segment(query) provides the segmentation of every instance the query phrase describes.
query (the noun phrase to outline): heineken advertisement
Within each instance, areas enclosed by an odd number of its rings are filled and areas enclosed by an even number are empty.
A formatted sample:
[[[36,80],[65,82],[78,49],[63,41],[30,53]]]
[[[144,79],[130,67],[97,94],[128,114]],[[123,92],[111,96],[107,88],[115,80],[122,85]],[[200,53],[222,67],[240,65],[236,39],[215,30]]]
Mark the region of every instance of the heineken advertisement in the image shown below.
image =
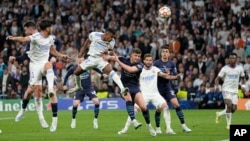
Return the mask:
[[[120,98],[104,98],[99,100],[100,109],[105,110],[124,110],[126,109],[126,105],[124,100]],[[17,100],[0,100],[0,112],[3,111],[18,111],[20,110],[22,106],[22,101],[19,99],[15,99]],[[73,99],[59,99],[58,102],[58,109],[61,110],[72,110]],[[95,106],[94,106],[93,102],[88,100],[89,99],[85,99],[78,108],[78,110],[93,110]],[[197,109],[197,104],[191,101],[180,101],[180,106],[181,104],[182,109]],[[44,99],[43,102],[43,109],[46,110],[51,110],[51,104],[50,104],[48,99]],[[35,111],[35,105],[34,100],[30,100],[29,105],[28,103],[27,110],[30,111]],[[154,105],[150,104],[148,106],[149,109],[154,109]],[[173,108],[171,104],[169,104],[169,106],[171,109]]]
[[[0,112],[3,111],[19,111],[21,109],[22,105],[22,101],[20,100],[0,100]],[[30,111],[35,111],[36,109],[35,110],[35,105],[34,100],[30,100],[29,105],[28,103],[27,110]],[[43,100],[44,109],[46,109],[47,104],[48,106],[49,101],[50,100]]]

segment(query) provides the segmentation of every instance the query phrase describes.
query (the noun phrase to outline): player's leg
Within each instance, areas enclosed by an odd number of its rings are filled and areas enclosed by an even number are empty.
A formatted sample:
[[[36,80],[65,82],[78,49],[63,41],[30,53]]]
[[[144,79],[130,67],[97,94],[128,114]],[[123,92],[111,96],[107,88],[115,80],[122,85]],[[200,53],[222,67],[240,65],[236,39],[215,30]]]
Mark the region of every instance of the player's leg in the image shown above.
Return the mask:
[[[68,91],[70,93],[72,93],[83,90],[81,83],[80,73],[81,75],[85,70],[89,70],[96,67],[100,62],[96,61],[96,58],[89,56],[88,58],[83,61],[79,64],[74,72],[74,74],[75,82],[76,86]]]
[[[57,97],[56,92],[53,92],[53,96],[52,94],[50,95],[48,96],[50,96],[50,100],[52,112],[52,122],[50,127],[50,131],[53,132],[55,132],[57,128],[58,118],[58,101]],[[53,87],[52,90],[54,90]]]
[[[40,123],[43,129],[44,128],[48,128],[49,126],[47,123],[43,114],[43,109],[42,94],[42,85],[35,85],[34,88],[34,97],[36,109]]]
[[[156,136],[156,133],[150,122],[150,116],[149,111],[142,95],[141,92],[137,92],[139,93],[136,93],[134,100],[136,104],[140,107],[141,110],[146,123],[147,128],[149,132],[152,136]]]
[[[134,128],[137,129],[140,127],[141,127],[141,123],[138,122],[135,118],[134,101],[133,103],[132,98],[132,96],[131,95],[135,95],[133,93],[130,95],[131,94],[129,93],[126,95],[122,95],[122,97],[125,101],[126,102],[126,106],[127,112],[133,125],[134,125]]]
[[[76,128],[76,117],[78,110],[78,106],[79,106],[81,102],[83,102],[85,94],[83,91],[78,91],[80,92],[76,92],[74,97],[72,111],[72,115],[71,128]]]
[[[53,132],[55,132],[57,128],[58,116],[57,118],[58,106],[58,100],[56,94],[55,88],[53,88],[57,86],[54,86],[55,76],[53,69],[53,67],[51,63],[49,62],[45,62],[44,65],[44,67],[42,71],[41,70],[42,74],[46,74],[46,78],[48,85],[48,96],[50,99],[51,106],[52,112],[52,122],[50,127],[50,131]],[[42,76],[41,79],[42,81]]]
[[[127,133],[128,130],[132,123],[130,118],[128,115],[124,128],[122,130],[118,131],[118,133],[119,135]],[[136,104],[134,104],[134,111],[135,117],[137,113],[140,112],[140,109],[138,105]]]
[[[94,129],[98,129],[98,122],[99,108],[100,107],[99,104],[99,100],[96,95],[96,92],[93,90],[92,92],[88,93],[87,94],[90,99],[91,99],[94,104],[95,108],[94,106],[94,112],[93,127]]]
[[[155,116],[155,117],[156,133],[159,134],[163,133],[162,132],[160,126],[160,120],[161,112],[163,109],[168,107],[164,99],[159,95],[154,95],[156,96],[152,97],[151,101],[154,106],[156,107]],[[163,99],[158,99],[161,98]]]
[[[44,66],[44,69],[46,73],[46,78],[48,85],[47,83],[48,87],[48,95],[49,97],[53,97],[53,94],[54,96],[56,92],[54,91],[54,87],[55,75],[53,70],[53,66],[52,63],[48,62],[46,62]]]
[[[229,129],[230,129],[231,122],[232,118],[232,113],[234,113],[237,107],[238,97],[237,93],[228,93],[226,92],[224,96],[223,94],[225,104],[227,105],[226,114],[226,120],[227,124],[226,128]]]
[[[220,117],[226,115],[226,104],[225,107],[222,111],[218,112],[216,112],[216,116],[215,121],[217,123],[219,123]]]
[[[169,100],[175,109],[177,115],[180,121],[182,128],[184,132],[191,132],[192,130],[186,126],[184,116],[184,114],[180,106],[177,97],[176,99],[176,95],[175,95],[173,90],[170,90],[169,93],[167,93],[166,97],[167,101]]]
[[[127,94],[129,90],[129,89],[124,87],[123,83],[122,83],[120,78],[117,74],[112,68],[111,64],[110,64],[106,61],[102,61],[103,66],[100,66],[99,64],[98,68],[103,69],[104,73],[109,74],[109,75],[112,79],[118,86],[120,88],[122,96],[123,95],[127,95]]]
[[[22,102],[22,107],[19,111],[15,118],[16,123],[17,122],[21,120],[23,116],[26,111],[27,106],[32,95],[33,91],[32,87],[30,86],[29,85],[24,94],[24,96]]]

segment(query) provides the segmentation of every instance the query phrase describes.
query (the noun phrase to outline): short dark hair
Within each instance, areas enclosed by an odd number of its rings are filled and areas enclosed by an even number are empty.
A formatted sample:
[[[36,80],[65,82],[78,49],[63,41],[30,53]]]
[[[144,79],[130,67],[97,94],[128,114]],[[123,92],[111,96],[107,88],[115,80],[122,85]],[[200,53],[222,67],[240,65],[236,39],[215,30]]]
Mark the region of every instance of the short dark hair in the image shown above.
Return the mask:
[[[145,60],[147,57],[152,57],[152,55],[148,53],[146,54],[145,54],[143,59]]]
[[[52,26],[53,25],[51,21],[49,20],[42,20],[40,24],[41,25],[39,25],[41,30],[45,30],[47,28]]]
[[[169,45],[164,45],[160,48],[163,49],[169,49]]]
[[[36,23],[32,21],[29,21],[25,23],[24,26],[25,27],[30,27],[34,29],[36,29]]]
[[[236,53],[233,52],[228,55],[230,56],[235,56],[237,58],[238,57]]]
[[[141,54],[142,53],[140,49],[138,48],[133,48],[132,53],[139,54]]]
[[[105,31],[105,32],[109,32],[113,34],[114,36],[116,32],[115,30],[111,28],[107,28]]]

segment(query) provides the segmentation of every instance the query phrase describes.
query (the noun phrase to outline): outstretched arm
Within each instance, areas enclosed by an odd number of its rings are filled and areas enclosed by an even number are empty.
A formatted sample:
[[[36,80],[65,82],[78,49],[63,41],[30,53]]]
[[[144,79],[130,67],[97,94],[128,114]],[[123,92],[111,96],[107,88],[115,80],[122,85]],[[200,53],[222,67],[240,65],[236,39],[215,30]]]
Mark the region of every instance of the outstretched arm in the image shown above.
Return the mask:
[[[50,54],[55,55],[53,56],[60,57],[65,59],[69,59],[70,57],[67,55],[61,53],[57,51],[54,47],[50,47]]]
[[[158,76],[162,77],[166,79],[173,80],[178,79],[180,77],[181,73],[180,73],[176,75],[171,75],[167,73],[159,72],[158,71]]]
[[[72,75],[77,67],[77,65],[73,65],[75,66],[71,66],[69,70],[67,72],[64,78],[63,86],[64,85],[66,85],[68,80],[69,76]]]
[[[9,40],[21,42],[30,42],[31,41],[29,37],[30,36],[22,37],[20,36],[16,37],[12,36],[8,36],[7,35],[6,40]]]
[[[88,38],[84,43],[83,47],[81,48],[79,54],[78,53],[78,58],[79,58],[83,57],[86,50],[87,49],[88,49],[91,42]]]

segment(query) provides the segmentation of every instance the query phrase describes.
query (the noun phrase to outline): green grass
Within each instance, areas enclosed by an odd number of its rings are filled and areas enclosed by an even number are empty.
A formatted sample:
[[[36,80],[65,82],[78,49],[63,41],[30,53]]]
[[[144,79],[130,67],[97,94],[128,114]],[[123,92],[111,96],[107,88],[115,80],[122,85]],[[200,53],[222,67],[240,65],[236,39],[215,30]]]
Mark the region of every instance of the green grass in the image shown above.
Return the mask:
[[[41,129],[36,112],[26,112],[25,117],[19,122],[15,122],[14,118],[17,112],[0,112],[0,129],[2,129],[2,134],[0,134],[0,141],[72,141],[70,140],[79,141],[142,141],[140,140],[149,141],[153,140],[156,141],[204,141],[217,141],[229,139],[229,131],[225,129],[226,125],[225,117],[222,117],[219,124],[215,124],[214,120],[215,114],[215,110],[184,110],[186,123],[192,130],[191,134],[182,132],[179,122],[174,110],[171,110],[172,123],[172,127],[177,134],[175,135],[169,135],[165,134],[165,124],[162,118],[161,122],[161,126],[164,133],[153,137],[150,135],[146,129],[145,123],[141,114],[137,115],[137,119],[143,123],[143,125],[139,130],[135,130],[131,127],[127,134],[123,135],[118,135],[117,132],[122,128],[127,117],[126,115],[126,111],[118,110],[101,110],[99,117],[99,129],[97,130],[93,129],[92,125],[93,115],[93,111],[87,110],[89,111],[79,111],[77,117],[77,126],[74,130],[70,128],[71,116],[71,111],[59,111],[59,121],[57,131],[52,133],[47,129]],[[248,111],[238,111],[233,115],[232,122],[234,124],[250,124],[250,115]],[[51,111],[45,111],[44,113],[49,124],[51,121]],[[150,111],[152,124],[154,127],[154,111]]]

